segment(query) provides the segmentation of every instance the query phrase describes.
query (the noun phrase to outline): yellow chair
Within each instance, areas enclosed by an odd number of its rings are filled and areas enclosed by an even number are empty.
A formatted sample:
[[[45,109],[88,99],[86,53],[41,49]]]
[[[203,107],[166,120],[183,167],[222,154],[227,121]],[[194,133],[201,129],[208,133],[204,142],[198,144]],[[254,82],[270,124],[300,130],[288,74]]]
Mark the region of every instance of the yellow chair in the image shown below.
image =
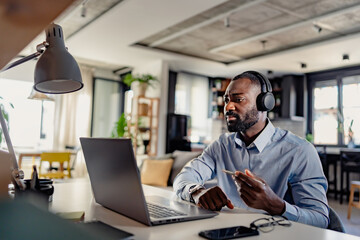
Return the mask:
[[[41,153],[40,160],[39,173],[39,177],[42,178],[42,177],[47,178],[62,178],[67,177],[71,178],[70,160],[71,154],[70,152],[43,152],[45,153]],[[45,173],[42,172],[42,166],[43,162],[48,162],[50,166],[49,170]],[[53,163],[59,163],[60,167],[55,171],[51,168]],[[64,170],[64,164],[66,161],[67,165],[67,170],[66,168],[67,174]]]
[[[358,189],[360,193],[360,181],[352,181],[351,184],[350,197],[348,209],[348,214],[347,218],[350,219],[351,217],[351,213],[352,207],[355,207],[360,209],[360,198],[358,202],[354,202],[354,197],[355,189]]]

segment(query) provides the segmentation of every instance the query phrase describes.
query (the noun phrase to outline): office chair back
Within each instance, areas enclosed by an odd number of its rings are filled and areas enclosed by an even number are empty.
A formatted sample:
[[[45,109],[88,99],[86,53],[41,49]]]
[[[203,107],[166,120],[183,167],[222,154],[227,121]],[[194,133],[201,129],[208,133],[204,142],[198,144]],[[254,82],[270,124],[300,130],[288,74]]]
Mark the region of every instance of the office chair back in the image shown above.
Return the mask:
[[[314,145],[318,153],[323,169],[325,175],[328,180],[328,171],[327,160],[326,147],[328,146],[324,145]]]
[[[70,160],[71,154],[70,152],[45,152],[41,154],[40,159],[39,173],[39,177],[50,178],[62,178],[67,177],[71,178]],[[48,162],[50,165],[50,171],[43,173],[42,168],[43,162]],[[51,168],[53,163],[57,163],[61,166],[55,171],[51,171],[53,170]],[[64,163],[66,163],[67,168],[65,173],[64,168]]]
[[[330,206],[329,209],[329,216],[330,222],[328,226],[328,229],[336,231],[346,233],[345,228],[340,218],[336,212]]]
[[[349,201],[350,185],[350,173],[355,173],[359,175],[360,175],[360,151],[357,149],[351,149],[347,150],[341,150],[340,153],[341,170],[340,181],[340,203],[342,203],[344,194],[347,198],[347,201]],[[346,178],[344,180],[344,174]],[[345,186],[344,188],[344,184],[345,182]]]

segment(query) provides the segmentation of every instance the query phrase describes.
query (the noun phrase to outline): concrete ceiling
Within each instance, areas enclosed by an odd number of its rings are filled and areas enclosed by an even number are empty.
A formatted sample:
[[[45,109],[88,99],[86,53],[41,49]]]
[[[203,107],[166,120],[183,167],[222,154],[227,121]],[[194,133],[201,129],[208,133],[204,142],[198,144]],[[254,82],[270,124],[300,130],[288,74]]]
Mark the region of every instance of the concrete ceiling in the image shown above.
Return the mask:
[[[250,69],[279,72],[308,72],[360,64],[360,50],[358,46],[360,39],[360,0],[253,0],[199,0],[195,1],[191,0],[87,0],[77,2],[55,21],[63,27],[67,48],[81,62],[108,68],[114,70],[126,66],[135,68],[157,60],[167,61],[172,70],[185,71],[214,76],[231,76],[242,71]],[[41,35],[20,54],[27,55],[35,51],[35,45],[43,41],[45,36]],[[343,54],[349,54],[350,60],[342,61]],[[302,63],[306,64],[307,68],[301,68]],[[85,17],[81,16],[86,11]]]

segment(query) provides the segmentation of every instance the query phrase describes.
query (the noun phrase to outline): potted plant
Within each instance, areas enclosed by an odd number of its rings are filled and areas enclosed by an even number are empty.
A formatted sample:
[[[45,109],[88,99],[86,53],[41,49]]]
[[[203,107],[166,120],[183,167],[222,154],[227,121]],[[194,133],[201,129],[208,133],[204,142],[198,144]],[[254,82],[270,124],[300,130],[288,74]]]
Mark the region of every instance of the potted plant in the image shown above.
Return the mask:
[[[130,73],[126,75],[122,81],[128,86],[131,87],[131,84],[134,82],[139,82],[139,96],[145,96],[145,93],[148,86],[153,86],[154,83],[159,81],[158,80],[155,76],[149,74],[135,75],[134,75]]]
[[[115,138],[126,137],[131,137],[129,132],[128,123],[127,125],[127,120],[124,113],[122,113],[117,122],[116,122],[111,134],[111,137]]]

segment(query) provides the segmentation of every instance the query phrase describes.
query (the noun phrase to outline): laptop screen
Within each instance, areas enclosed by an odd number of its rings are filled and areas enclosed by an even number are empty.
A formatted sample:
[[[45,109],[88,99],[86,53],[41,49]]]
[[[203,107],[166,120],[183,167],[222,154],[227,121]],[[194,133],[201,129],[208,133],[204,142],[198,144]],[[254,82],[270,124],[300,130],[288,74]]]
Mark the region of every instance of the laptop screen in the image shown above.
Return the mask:
[[[124,215],[149,225],[149,219],[139,173],[132,147],[131,139],[127,138],[80,138],[81,143],[90,179],[95,201],[105,207]]]

